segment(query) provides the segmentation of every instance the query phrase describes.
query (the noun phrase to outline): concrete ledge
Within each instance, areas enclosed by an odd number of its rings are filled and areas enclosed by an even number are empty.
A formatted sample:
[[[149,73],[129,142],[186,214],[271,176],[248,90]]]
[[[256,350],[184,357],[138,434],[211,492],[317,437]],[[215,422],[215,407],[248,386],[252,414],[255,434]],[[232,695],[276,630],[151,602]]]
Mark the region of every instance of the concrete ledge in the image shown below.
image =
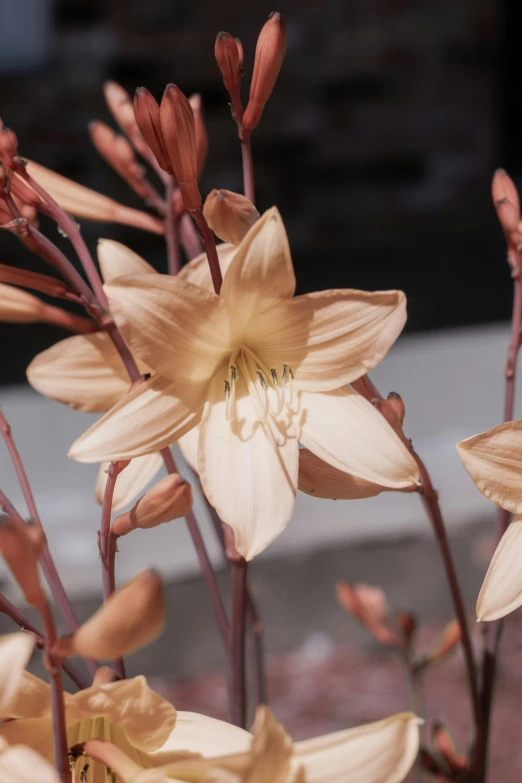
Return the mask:
[[[475,488],[459,461],[454,443],[500,422],[502,414],[503,370],[509,334],[508,324],[404,337],[371,376],[383,394],[392,390],[400,392],[406,404],[406,430],[427,463],[440,494],[448,526],[455,527],[493,514],[494,508]],[[29,476],[52,551],[67,588],[73,594],[98,591],[100,582],[96,535],[100,513],[93,494],[97,466],[81,465],[65,457],[70,444],[97,417],[79,413],[41,397],[25,386],[2,391],[0,401],[11,424]],[[295,514],[285,533],[264,553],[263,557],[300,552],[341,542],[370,540],[408,533],[425,534],[430,532],[416,497],[392,493],[368,500],[347,502],[323,501],[299,494]],[[169,578],[189,575],[197,571],[197,563],[185,525],[180,521],[149,531],[137,531],[121,543],[117,566],[118,581],[125,581],[142,568],[153,566]],[[22,513],[26,511],[14,472],[4,449],[0,449],[0,480],[1,486]],[[202,521],[212,557],[218,562],[221,557],[199,498],[194,509]]]

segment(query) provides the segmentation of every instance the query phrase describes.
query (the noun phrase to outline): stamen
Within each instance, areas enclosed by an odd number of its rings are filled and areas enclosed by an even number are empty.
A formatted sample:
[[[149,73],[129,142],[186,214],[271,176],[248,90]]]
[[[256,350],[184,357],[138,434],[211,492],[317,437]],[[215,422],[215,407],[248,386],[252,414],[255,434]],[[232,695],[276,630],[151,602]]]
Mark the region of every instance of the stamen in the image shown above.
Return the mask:
[[[228,380],[226,380],[224,381],[225,391],[225,396],[227,400],[230,396],[230,384]]]
[[[230,366],[231,380],[232,385],[236,383],[237,379],[237,370],[236,365],[233,364]]]
[[[80,779],[81,783],[87,783],[87,773],[89,769],[89,764],[85,764],[80,774]]]
[[[271,368],[271,372],[272,380],[275,386],[279,386],[277,374],[275,369],[273,368]]]
[[[257,373],[258,377],[259,377],[262,388],[265,389],[267,388],[266,382],[264,376],[262,372],[258,370]]]

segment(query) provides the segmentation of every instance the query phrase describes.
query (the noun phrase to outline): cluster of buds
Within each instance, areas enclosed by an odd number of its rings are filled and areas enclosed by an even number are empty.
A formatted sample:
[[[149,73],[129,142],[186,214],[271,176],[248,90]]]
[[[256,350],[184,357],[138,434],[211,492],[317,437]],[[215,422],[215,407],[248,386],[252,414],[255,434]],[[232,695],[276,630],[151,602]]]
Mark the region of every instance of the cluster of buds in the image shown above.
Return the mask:
[[[243,75],[243,51],[240,41],[227,32],[219,32],[215,44],[215,56],[222,74],[224,85],[230,97],[233,115],[238,124],[240,135],[251,132],[259,123],[265,106],[277,80],[283,61],[286,49],[286,29],[281,14],[273,12],[259,34],[257,43],[248,104],[244,112],[239,94]]]

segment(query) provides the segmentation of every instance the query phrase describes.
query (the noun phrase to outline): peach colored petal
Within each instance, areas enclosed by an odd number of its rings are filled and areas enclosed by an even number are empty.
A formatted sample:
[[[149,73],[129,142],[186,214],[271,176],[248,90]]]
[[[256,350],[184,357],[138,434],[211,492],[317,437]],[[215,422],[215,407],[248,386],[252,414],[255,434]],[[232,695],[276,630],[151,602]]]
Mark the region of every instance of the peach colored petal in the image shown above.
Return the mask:
[[[295,278],[287,236],[282,219],[277,209],[274,207],[264,213],[260,219],[254,224],[238,247],[224,279],[221,294],[231,305],[238,310],[246,323],[251,318],[265,300],[286,299],[292,297],[295,290]]]
[[[251,734],[245,730],[220,720],[193,712],[178,711],[175,727],[157,754],[176,751],[202,754],[205,757],[220,756],[226,754],[234,754],[241,753],[250,749],[252,738]]]
[[[147,274],[155,274],[156,270],[136,253],[121,243],[111,240],[101,238],[98,242],[98,258],[104,282],[108,283],[120,277],[128,275]]]
[[[504,617],[522,605],[522,570],[520,566],[522,558],[522,517],[517,516],[510,524],[499,543],[491,561],[478,597],[476,611],[479,620],[492,621]]]
[[[403,329],[406,319],[406,296],[400,291],[386,291],[368,292],[352,290],[330,290],[305,295],[277,303],[266,302],[264,307],[259,307],[246,329],[247,343],[268,367],[274,367],[279,371],[285,364],[290,366],[294,375],[296,388],[312,391],[327,390],[340,387],[362,376],[382,360]]]
[[[322,460],[309,450],[304,448],[299,450],[299,477],[298,490],[318,498],[331,499],[361,499],[376,496],[387,488],[337,469]]]
[[[60,783],[60,780],[54,767],[40,755],[30,748],[22,746],[8,747],[4,752],[0,754],[0,783],[34,783],[35,780],[39,783]]]
[[[8,708],[3,713],[2,717],[7,718],[40,718],[50,715],[51,711],[51,695],[50,686],[42,680],[26,671],[24,671],[18,680],[15,694],[11,700]]]
[[[185,460],[195,473],[199,473],[198,462],[198,447],[200,427],[197,424],[196,426],[176,441]]]
[[[24,671],[31,657],[35,642],[33,635],[29,633],[21,632],[4,635],[0,638],[0,716],[8,716],[13,708],[24,677]]]
[[[112,512],[117,511],[133,502],[144,490],[157,474],[163,465],[163,459],[159,451],[133,459],[117,477],[112,505]],[[107,480],[107,471],[111,463],[106,461],[100,467],[97,478],[95,492],[98,503],[103,504],[104,493]]]
[[[365,399],[349,387],[334,391],[318,393],[301,392],[301,432],[300,441],[321,459],[334,467],[370,482],[391,488],[400,489],[416,484],[419,480],[418,468],[411,455],[381,414]]]
[[[457,444],[457,450],[464,466],[479,490],[490,500],[502,508],[518,514],[522,513],[522,421],[510,421],[467,439]]]
[[[380,721],[301,742],[295,743],[295,762],[303,767],[306,783],[388,783],[399,783],[404,780],[415,760],[419,745],[418,717],[411,713],[401,713]]]
[[[177,275],[178,279],[185,280],[204,289],[213,293],[215,289],[213,285],[206,253],[202,253],[183,266]],[[223,277],[224,277],[232,260],[237,248],[231,244],[223,243],[216,246],[220,266]]]
[[[295,499],[298,468],[298,445],[296,437],[292,435],[284,421],[280,420],[281,432],[259,420],[242,375],[237,378],[235,403],[231,401],[230,420],[227,416],[227,404],[224,392],[225,372],[216,373],[209,390],[209,399],[201,423],[198,454],[200,476],[205,494],[223,521],[229,524],[235,535],[235,546],[242,556],[249,560],[262,551],[282,532],[292,515]]]
[[[206,384],[187,388],[175,386],[171,381],[160,376],[155,376],[134,389],[88,430],[72,445],[68,456],[78,461],[91,463],[129,459],[156,452],[169,445],[188,431],[199,422],[207,388]]]
[[[215,371],[230,353],[232,336],[227,308],[223,298],[171,275],[143,274],[118,279],[105,286],[113,315],[130,349],[156,372],[179,383],[191,384],[210,379]]]
[[[52,717],[49,715],[45,717],[16,720],[11,720],[0,725],[0,737],[6,741],[10,746],[22,745],[26,746],[43,757],[47,761],[52,763],[54,759],[53,748],[53,736]],[[2,757],[0,754],[0,761]]]
[[[130,380],[123,363],[107,334],[101,332],[89,335],[78,335],[64,339],[36,356],[27,368],[27,377],[30,384],[38,391],[48,397],[85,412],[105,412],[119,401],[130,388]],[[146,371],[145,366],[141,365],[139,370]]]

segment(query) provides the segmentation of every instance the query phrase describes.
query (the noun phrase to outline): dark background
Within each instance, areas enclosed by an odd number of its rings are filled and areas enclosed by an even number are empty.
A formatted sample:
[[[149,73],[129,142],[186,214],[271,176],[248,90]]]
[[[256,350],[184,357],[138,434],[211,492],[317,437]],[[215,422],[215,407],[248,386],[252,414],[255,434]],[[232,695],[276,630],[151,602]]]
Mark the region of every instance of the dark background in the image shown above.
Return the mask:
[[[404,288],[409,298],[409,330],[422,330],[505,319],[510,312],[511,286],[502,239],[490,201],[490,180],[495,166],[504,165],[515,177],[522,172],[520,77],[518,46],[522,24],[521,0],[314,0],[282,0],[277,9],[283,13],[288,27],[288,49],[280,78],[253,139],[258,208],[278,204],[290,235],[300,292],[329,287]],[[137,85],[146,85],[159,98],[166,82],[175,81],[186,93],[201,92],[210,140],[209,159],[201,182],[204,195],[214,186],[241,190],[240,151],[213,51],[214,35],[223,28],[240,37],[244,45],[247,94],[257,34],[272,8],[259,3],[206,0],[56,0],[45,23],[44,0],[2,0],[4,34],[21,40],[10,54],[0,54],[0,116],[18,134],[22,153],[124,203],[140,207],[139,201],[93,151],[86,131],[90,119],[110,120],[101,92],[104,79],[115,79],[132,92]],[[64,335],[53,327],[0,325],[1,382],[21,381],[26,364],[35,353]],[[100,235],[122,240],[162,270],[166,266],[162,239],[133,229],[82,222],[83,232],[92,248]],[[1,261],[45,271],[11,235],[0,236]],[[43,224],[54,240],[55,227]]]

